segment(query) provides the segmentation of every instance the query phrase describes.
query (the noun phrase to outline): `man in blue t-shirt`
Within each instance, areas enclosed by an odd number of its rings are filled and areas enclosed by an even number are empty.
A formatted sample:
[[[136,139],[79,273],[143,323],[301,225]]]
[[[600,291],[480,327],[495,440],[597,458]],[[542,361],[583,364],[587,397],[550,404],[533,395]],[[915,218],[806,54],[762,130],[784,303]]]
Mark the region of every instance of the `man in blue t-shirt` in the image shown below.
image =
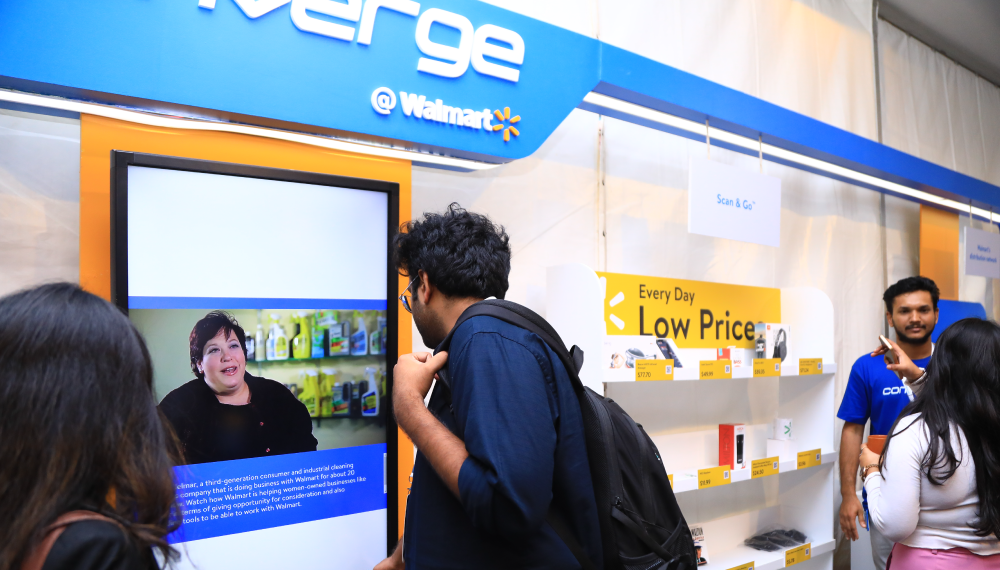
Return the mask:
[[[873,559],[877,570],[884,570],[893,544],[866,523],[865,508],[856,496],[856,482],[865,424],[871,419],[870,435],[887,435],[895,421],[910,401],[909,390],[898,375],[888,368],[882,355],[869,354],[858,358],[852,368],[844,397],[837,416],[845,422],[841,436],[840,459],[841,491],[843,499],[839,515],[842,531],[852,540],[859,539],[855,519],[859,519],[861,526],[870,529]],[[895,330],[898,348],[919,368],[926,368],[933,351],[931,336],[938,319],[939,290],[933,280],[918,276],[905,278],[888,288],[883,296],[888,324]]]
[[[398,424],[418,448],[407,505],[403,542],[376,570],[415,570],[448,568],[577,570],[582,566],[546,519],[550,509],[560,514],[584,555],[599,568],[603,562],[600,523],[589,469],[582,413],[568,373],[557,355],[535,334],[491,317],[481,316],[467,319],[455,329],[448,352],[401,355],[393,375],[393,405]],[[426,347],[439,346],[467,307],[489,297],[503,298],[507,290],[511,255],[507,233],[484,216],[468,212],[454,204],[443,214],[424,214],[423,219],[408,223],[394,241],[396,267],[412,281],[400,299],[410,313]],[[451,399],[444,400],[442,384],[434,389],[430,410],[423,404],[434,376],[447,363]]]

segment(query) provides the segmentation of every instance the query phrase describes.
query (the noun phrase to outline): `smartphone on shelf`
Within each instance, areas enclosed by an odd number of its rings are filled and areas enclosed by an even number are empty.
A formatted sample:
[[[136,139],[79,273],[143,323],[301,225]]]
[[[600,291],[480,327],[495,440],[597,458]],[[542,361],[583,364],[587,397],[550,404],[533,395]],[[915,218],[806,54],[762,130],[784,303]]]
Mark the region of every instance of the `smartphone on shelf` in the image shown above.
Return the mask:
[[[676,368],[681,368],[683,367],[677,355],[677,348],[671,339],[657,339],[656,344],[666,360],[673,360],[673,366]]]

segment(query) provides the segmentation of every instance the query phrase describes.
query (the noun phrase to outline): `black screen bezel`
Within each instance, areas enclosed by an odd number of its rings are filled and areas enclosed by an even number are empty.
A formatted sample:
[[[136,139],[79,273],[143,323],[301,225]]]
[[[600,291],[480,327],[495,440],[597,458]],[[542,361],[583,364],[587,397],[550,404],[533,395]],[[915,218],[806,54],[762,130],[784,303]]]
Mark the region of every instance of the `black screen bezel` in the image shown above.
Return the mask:
[[[386,269],[387,275],[387,312],[386,383],[387,387],[386,434],[387,451],[386,466],[387,505],[386,550],[389,555],[397,544],[399,495],[396,480],[398,468],[398,431],[391,405],[393,370],[398,354],[398,303],[394,302],[399,294],[398,277],[392,262],[392,242],[399,226],[399,184],[394,182],[259,166],[123,151],[111,150],[111,301],[128,315],[128,166],[134,166],[292,182],[384,193],[388,198]]]

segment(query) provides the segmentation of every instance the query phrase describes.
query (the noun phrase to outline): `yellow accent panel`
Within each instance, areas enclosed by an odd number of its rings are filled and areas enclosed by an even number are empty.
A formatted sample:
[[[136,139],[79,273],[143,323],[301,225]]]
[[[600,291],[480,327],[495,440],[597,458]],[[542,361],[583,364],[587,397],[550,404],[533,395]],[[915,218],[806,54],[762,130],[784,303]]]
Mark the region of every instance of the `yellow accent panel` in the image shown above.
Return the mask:
[[[920,205],[920,274],[934,280],[940,291],[940,299],[958,300],[959,242],[959,219],[958,214],[923,205]]]
[[[653,335],[658,338],[673,338],[679,348],[718,348],[725,345],[750,350],[755,347],[753,322],[781,323],[780,289],[726,284],[627,274],[599,272],[597,277],[606,279],[606,297],[603,304],[607,335]],[[612,316],[625,324],[620,330]]]
[[[400,184],[399,207],[399,221],[409,220],[411,215],[411,165],[409,161],[361,155],[290,142],[239,134],[154,127],[83,114],[81,118],[80,207],[80,283],[87,290],[109,300],[111,287],[110,262],[110,154],[112,150],[120,150],[264,166],[391,181]],[[399,430],[398,460],[399,534],[402,534],[409,475],[413,465],[413,445]],[[401,355],[412,351],[411,315],[401,308],[398,312],[398,346]],[[400,277],[399,291],[406,287],[407,279]]]

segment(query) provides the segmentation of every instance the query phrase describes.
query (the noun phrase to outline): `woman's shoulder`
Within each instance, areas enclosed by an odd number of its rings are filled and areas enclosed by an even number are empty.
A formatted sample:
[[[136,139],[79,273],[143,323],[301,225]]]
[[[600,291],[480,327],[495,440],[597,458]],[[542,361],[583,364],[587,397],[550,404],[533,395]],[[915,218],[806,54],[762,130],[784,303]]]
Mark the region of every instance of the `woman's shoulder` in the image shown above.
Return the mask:
[[[188,411],[200,401],[210,401],[214,395],[203,380],[195,378],[170,391],[160,402],[160,407],[164,412],[169,414],[170,411],[175,408],[181,411]]]
[[[85,520],[68,525],[53,545],[43,566],[43,570],[124,570],[156,568],[156,564],[151,552],[143,552],[139,549],[122,528],[112,522],[99,520]]]

